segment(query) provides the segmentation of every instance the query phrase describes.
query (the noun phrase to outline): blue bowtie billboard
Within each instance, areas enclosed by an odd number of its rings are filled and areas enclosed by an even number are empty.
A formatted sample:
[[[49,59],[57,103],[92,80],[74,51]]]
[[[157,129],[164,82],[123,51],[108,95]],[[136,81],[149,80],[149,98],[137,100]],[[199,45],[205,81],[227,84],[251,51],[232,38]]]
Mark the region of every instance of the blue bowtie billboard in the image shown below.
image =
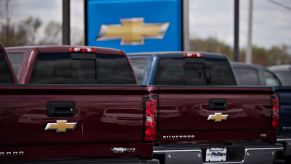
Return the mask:
[[[182,50],[182,24],[183,19],[182,12],[182,0],[87,0],[85,4],[85,36],[86,44],[92,46],[110,47],[113,48],[121,49],[127,52],[139,52],[162,51],[177,51]]]

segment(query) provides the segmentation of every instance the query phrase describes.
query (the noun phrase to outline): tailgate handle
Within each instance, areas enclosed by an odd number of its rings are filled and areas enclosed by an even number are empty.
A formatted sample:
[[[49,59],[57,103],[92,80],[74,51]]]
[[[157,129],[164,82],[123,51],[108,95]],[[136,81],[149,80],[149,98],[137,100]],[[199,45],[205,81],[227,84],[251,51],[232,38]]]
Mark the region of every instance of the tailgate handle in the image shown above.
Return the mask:
[[[50,117],[71,117],[75,115],[76,114],[75,103],[73,102],[48,102],[47,111],[47,115]]]
[[[227,109],[228,105],[227,100],[225,99],[209,99],[209,109],[216,110],[218,110]]]

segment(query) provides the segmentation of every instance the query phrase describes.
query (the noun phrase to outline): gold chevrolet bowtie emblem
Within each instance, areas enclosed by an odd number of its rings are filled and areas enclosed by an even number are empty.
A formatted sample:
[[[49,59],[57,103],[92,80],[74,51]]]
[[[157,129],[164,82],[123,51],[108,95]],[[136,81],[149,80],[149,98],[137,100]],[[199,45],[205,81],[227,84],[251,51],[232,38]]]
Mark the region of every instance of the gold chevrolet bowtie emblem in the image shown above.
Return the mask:
[[[207,120],[214,120],[214,122],[221,122],[222,120],[226,120],[228,116],[227,114],[223,115],[222,113],[216,113],[212,115],[212,114],[209,115]]]
[[[135,45],[142,44],[144,43],[144,39],[147,38],[162,39],[169,25],[169,23],[156,23],[144,24],[144,22],[143,18],[131,18],[127,19],[121,19],[121,25],[117,24],[109,25],[102,25],[100,31],[99,35],[96,40],[106,40],[117,39],[121,39],[121,44],[126,44]]]
[[[45,126],[45,130],[56,130],[56,132],[66,132],[68,130],[74,130],[77,124],[78,123],[67,123],[67,120],[57,120],[57,122],[55,123],[47,123],[46,128]]]

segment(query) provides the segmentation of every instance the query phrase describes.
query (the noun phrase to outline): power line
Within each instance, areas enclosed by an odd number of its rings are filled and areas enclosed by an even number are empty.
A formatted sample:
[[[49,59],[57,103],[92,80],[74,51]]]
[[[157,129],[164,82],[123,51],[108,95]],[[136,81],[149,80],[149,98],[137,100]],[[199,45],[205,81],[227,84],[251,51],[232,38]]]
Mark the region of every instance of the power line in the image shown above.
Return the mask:
[[[286,5],[282,3],[277,2],[273,0],[266,0],[269,2],[276,5],[284,8],[288,10],[291,10],[291,7]]]

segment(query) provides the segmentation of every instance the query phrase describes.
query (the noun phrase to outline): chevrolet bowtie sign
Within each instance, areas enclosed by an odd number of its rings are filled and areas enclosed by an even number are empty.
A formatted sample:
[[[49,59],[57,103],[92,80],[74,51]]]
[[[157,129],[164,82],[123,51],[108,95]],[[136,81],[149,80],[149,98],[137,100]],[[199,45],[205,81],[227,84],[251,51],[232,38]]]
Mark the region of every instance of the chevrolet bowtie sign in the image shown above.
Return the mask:
[[[97,40],[106,40],[119,39],[121,40],[121,44],[128,45],[133,45],[144,44],[144,39],[148,38],[157,39],[163,39],[164,35],[168,28],[169,24],[170,23],[151,23],[145,24],[143,18],[130,18],[128,19],[121,19],[121,26],[120,24],[108,25],[102,25]]]
[[[85,13],[84,17],[85,23],[85,44],[89,46],[96,46],[120,49],[127,53],[134,52],[146,52],[169,51],[179,51],[183,50],[183,31],[188,25],[182,21],[188,19],[183,19],[183,0],[85,0]],[[189,37],[185,33],[185,38]]]
[[[228,115],[226,113],[225,115],[221,113],[214,113],[216,114],[211,114],[209,115],[207,120],[213,120],[215,122],[220,122],[227,119]]]
[[[66,132],[68,130],[74,130],[76,127],[77,123],[67,123],[67,120],[57,120],[57,122],[55,123],[47,123],[46,128],[45,126],[45,130],[56,130],[56,132]]]

